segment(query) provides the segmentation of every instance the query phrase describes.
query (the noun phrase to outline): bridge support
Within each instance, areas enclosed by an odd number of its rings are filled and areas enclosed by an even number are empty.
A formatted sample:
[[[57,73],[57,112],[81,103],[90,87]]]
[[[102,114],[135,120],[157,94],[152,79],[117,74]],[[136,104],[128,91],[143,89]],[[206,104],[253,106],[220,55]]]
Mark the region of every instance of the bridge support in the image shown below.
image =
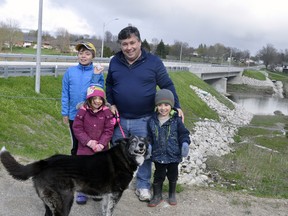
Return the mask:
[[[205,82],[206,82],[215,88],[219,93],[226,94],[227,92],[227,78],[224,77],[222,78],[210,80],[205,80]]]

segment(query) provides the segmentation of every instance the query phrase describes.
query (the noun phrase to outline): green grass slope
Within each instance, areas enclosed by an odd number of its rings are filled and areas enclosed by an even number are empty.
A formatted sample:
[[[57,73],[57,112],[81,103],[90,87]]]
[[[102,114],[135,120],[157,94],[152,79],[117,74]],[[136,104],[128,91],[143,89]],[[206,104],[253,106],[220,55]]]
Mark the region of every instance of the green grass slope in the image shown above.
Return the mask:
[[[38,159],[57,153],[69,154],[71,143],[68,126],[62,123],[61,108],[61,86],[62,77],[42,76],[40,83],[41,87],[40,94],[35,93],[35,77],[10,77],[7,79],[0,79],[0,146],[6,146],[12,153],[31,158]],[[189,72],[171,72],[170,75],[175,84],[185,116],[185,124],[191,130],[194,122],[201,118],[218,119],[218,115],[212,110],[190,89],[190,85],[198,86],[204,90],[212,93],[221,100],[225,101],[225,98],[219,94],[210,86],[193,74]]]

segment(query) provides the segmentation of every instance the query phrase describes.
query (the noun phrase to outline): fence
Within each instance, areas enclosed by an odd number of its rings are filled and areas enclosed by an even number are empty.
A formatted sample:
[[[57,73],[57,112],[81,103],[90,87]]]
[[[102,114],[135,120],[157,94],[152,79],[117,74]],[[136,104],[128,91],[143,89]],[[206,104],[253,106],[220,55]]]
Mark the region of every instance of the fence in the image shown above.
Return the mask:
[[[22,76],[34,76],[36,73],[36,63],[34,62],[0,62],[0,77],[3,78]],[[40,71],[41,75],[48,75],[57,77],[59,75],[63,74],[67,69],[69,67],[73,65],[77,65],[74,63],[64,63],[56,62],[52,63],[44,62],[41,65]]]
[[[34,54],[14,54],[4,53],[0,53],[0,61],[15,61],[32,62],[36,62],[36,55]],[[77,62],[77,56],[75,55],[71,56],[57,55],[41,55],[41,62]],[[107,63],[111,60],[108,58],[101,58],[96,57],[94,60],[101,63]]]

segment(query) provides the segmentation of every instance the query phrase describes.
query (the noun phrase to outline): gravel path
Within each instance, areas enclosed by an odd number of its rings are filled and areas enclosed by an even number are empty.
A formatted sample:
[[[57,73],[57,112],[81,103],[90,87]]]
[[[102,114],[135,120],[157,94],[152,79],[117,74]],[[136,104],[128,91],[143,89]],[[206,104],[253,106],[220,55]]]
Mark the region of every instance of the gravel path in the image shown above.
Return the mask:
[[[171,206],[164,201],[158,206],[154,208],[147,207],[147,204],[139,201],[134,194],[133,186],[125,191],[122,198],[116,207],[115,216],[128,216],[132,215],[139,216],[145,216],[149,215],[158,216],[217,216],[244,216],[248,215],[259,216],[288,216],[288,200],[266,199],[243,195],[236,193],[223,193],[211,190],[207,188],[189,187],[184,191],[177,195],[178,201],[178,206]],[[41,200],[38,198],[30,180],[24,182],[16,181],[10,177],[0,163],[0,216],[39,216],[44,215],[44,208]],[[92,216],[99,215],[98,210],[100,207],[100,203],[89,199],[87,205],[81,206],[74,204],[70,216]],[[164,192],[164,198],[167,198],[167,194]]]

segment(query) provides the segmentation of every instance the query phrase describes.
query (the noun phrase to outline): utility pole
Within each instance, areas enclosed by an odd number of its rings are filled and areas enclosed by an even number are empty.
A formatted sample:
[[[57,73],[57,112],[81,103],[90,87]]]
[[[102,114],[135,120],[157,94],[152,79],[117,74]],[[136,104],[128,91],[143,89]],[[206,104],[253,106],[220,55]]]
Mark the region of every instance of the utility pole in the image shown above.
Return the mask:
[[[102,38],[101,53],[101,58],[103,58],[104,50],[104,46],[105,32],[105,27],[111,22],[115,20],[119,20],[119,18],[115,18],[111,20],[110,20],[105,23],[104,21],[103,25],[103,29],[102,32],[103,30],[102,35],[103,33]]]
[[[40,75],[41,65],[41,54],[42,36],[42,18],[43,4],[43,0],[39,0],[39,8],[38,21],[38,25],[37,42],[37,49],[36,64],[36,68],[35,85],[35,89],[36,93],[40,93],[40,81],[41,73]]]

